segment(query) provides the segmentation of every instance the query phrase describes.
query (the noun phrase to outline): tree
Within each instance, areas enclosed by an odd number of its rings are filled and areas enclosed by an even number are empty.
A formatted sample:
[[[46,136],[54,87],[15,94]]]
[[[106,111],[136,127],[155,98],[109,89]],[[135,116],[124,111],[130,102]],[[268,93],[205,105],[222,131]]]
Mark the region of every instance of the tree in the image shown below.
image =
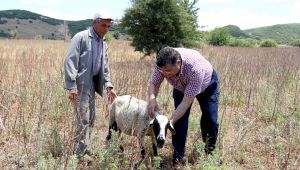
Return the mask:
[[[227,29],[223,28],[215,28],[214,30],[210,32],[207,38],[208,43],[211,45],[221,46],[226,45],[229,43],[229,39],[230,37]]]
[[[197,17],[197,11],[200,10],[194,6],[198,0],[194,0],[190,3],[189,0],[132,0],[132,7],[126,10],[124,16],[121,20],[121,27],[127,30],[128,34],[132,37],[132,44],[135,48],[135,50],[140,51],[149,56],[152,53],[156,53],[162,48],[166,46],[178,47],[182,45],[188,47],[195,46],[196,42],[201,34],[197,29],[198,28]]]

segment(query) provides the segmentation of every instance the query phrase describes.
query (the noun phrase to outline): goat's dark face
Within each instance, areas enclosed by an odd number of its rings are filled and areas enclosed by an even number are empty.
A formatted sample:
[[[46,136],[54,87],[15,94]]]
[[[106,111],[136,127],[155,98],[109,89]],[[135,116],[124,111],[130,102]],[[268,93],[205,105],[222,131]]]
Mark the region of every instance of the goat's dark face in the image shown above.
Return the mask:
[[[175,132],[175,131],[173,126],[169,123],[169,119],[166,116],[162,115],[158,115],[150,122],[150,126],[152,126],[153,130],[157,145],[158,148],[162,148],[165,142],[167,133],[167,129],[169,129],[174,136]]]

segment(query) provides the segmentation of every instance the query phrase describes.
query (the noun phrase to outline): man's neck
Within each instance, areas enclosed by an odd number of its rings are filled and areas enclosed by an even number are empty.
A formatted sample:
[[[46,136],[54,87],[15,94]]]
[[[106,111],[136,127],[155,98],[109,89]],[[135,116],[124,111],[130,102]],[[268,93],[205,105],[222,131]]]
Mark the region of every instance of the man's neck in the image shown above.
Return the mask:
[[[97,37],[97,39],[103,39],[103,37],[97,33],[95,29],[94,28],[93,26],[93,30],[94,32]]]

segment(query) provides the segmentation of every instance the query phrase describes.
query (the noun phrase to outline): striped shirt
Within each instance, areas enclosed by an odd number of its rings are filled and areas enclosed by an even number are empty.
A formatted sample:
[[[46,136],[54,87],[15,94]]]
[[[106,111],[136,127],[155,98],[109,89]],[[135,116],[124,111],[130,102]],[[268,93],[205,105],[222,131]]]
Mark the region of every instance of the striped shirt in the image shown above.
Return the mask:
[[[173,48],[176,50],[180,53],[182,61],[182,63],[181,68],[179,73],[176,77],[166,78],[169,83],[176,89],[182,92],[186,96],[190,97],[194,97],[196,96],[205,90],[208,86],[211,80],[213,69],[212,65],[197,51],[195,50],[183,48]],[[165,78],[163,74],[158,70],[158,66],[156,66],[154,70],[153,75],[152,82],[154,86],[160,86],[164,79]]]

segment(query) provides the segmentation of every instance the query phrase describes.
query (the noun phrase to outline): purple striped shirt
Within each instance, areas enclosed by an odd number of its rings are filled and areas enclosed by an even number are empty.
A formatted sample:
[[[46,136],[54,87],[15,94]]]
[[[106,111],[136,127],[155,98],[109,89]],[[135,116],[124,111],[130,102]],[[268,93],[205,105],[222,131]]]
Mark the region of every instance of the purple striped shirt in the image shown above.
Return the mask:
[[[181,69],[179,74],[175,77],[170,78],[166,78],[169,83],[176,89],[182,92],[186,96],[190,97],[194,97],[196,96],[205,90],[208,86],[211,80],[213,69],[212,65],[197,51],[195,50],[183,48],[173,48],[176,50],[180,53],[182,61]],[[165,77],[164,76],[158,69],[158,67],[156,66],[153,73],[152,83],[156,86],[159,86],[163,81]]]

